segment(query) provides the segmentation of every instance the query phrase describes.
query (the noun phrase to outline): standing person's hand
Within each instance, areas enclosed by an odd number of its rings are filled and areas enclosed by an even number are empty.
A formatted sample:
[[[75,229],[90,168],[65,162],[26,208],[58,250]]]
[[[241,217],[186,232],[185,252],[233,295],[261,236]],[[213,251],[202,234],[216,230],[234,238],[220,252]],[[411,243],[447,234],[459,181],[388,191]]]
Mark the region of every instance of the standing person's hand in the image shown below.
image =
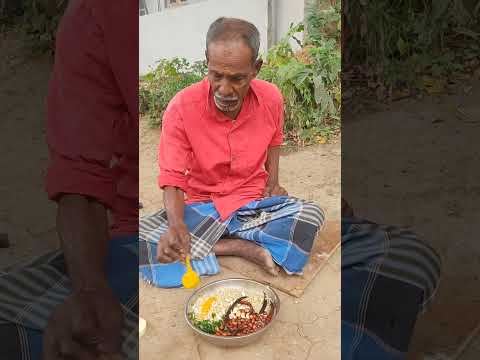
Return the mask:
[[[190,254],[191,246],[191,237],[188,229],[185,224],[178,224],[180,225],[169,226],[168,231],[164,234],[161,237],[157,247],[157,258],[160,263],[168,263],[185,259],[186,255]]]
[[[106,286],[101,288],[76,292],[69,296],[64,303],[59,305],[54,311],[45,330],[43,342],[43,360],[58,360],[71,359],[78,360],[115,359],[123,359],[120,354],[121,342],[121,335],[124,319],[120,303],[111,290]]]

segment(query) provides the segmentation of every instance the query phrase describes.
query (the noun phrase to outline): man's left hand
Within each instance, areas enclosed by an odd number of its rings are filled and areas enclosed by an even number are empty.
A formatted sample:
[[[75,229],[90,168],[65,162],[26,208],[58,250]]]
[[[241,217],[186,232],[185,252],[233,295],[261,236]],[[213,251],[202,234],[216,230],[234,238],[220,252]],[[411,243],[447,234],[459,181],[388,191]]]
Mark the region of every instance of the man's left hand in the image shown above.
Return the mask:
[[[276,184],[272,185],[267,185],[264,192],[264,197],[281,196],[288,196],[288,194],[286,190],[281,186],[279,184]]]

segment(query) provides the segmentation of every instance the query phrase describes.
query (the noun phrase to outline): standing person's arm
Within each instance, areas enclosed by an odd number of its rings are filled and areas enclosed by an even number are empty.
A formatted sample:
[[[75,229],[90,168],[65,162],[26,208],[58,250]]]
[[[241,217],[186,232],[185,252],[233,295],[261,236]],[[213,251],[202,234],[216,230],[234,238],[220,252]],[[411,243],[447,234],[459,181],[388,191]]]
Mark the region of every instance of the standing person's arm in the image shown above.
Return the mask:
[[[44,359],[56,359],[58,352],[75,359],[95,359],[97,354],[118,354],[121,346],[121,331],[123,324],[123,315],[120,304],[108,285],[105,271],[108,236],[108,226],[106,208],[100,202],[82,195],[70,194],[64,194],[58,199],[57,220],[57,228],[65,258],[67,269],[72,285],[72,293],[53,313],[44,335]]]
[[[187,178],[186,173],[188,166],[188,159],[192,150],[184,129],[183,121],[177,109],[175,104],[170,104],[164,114],[159,149],[159,169],[158,184],[164,191],[164,204],[167,215],[168,223],[168,230],[161,238],[158,244],[157,251],[157,258],[160,263],[167,263],[184,259],[186,255],[190,254],[190,234],[184,220],[185,194],[185,190],[187,187]]]
[[[105,271],[108,236],[107,212],[105,206],[100,203],[96,200],[80,195],[67,194],[60,197],[58,202],[57,217],[57,230],[59,235],[67,266],[68,273],[71,280],[74,292],[88,291],[106,287],[107,283]]]

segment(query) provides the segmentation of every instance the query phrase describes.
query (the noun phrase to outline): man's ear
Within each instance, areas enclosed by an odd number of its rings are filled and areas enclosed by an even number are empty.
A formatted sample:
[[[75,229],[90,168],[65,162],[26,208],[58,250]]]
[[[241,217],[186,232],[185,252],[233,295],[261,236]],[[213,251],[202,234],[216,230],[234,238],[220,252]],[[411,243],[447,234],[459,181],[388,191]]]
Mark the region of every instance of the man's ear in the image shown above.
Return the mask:
[[[255,63],[255,76],[257,76],[260,71],[263,64],[263,60],[262,59],[258,59]]]
[[[208,51],[206,48],[205,53],[206,62],[208,65]]]

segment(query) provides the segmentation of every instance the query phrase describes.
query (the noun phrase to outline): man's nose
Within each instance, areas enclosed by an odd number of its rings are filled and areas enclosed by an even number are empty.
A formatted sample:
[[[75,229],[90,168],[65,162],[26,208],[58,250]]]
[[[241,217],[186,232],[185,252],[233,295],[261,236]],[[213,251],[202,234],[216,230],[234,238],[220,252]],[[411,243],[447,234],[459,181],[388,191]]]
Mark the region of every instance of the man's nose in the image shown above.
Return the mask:
[[[223,78],[220,82],[218,89],[218,94],[223,97],[229,97],[233,95],[233,90],[228,80],[224,79]]]

